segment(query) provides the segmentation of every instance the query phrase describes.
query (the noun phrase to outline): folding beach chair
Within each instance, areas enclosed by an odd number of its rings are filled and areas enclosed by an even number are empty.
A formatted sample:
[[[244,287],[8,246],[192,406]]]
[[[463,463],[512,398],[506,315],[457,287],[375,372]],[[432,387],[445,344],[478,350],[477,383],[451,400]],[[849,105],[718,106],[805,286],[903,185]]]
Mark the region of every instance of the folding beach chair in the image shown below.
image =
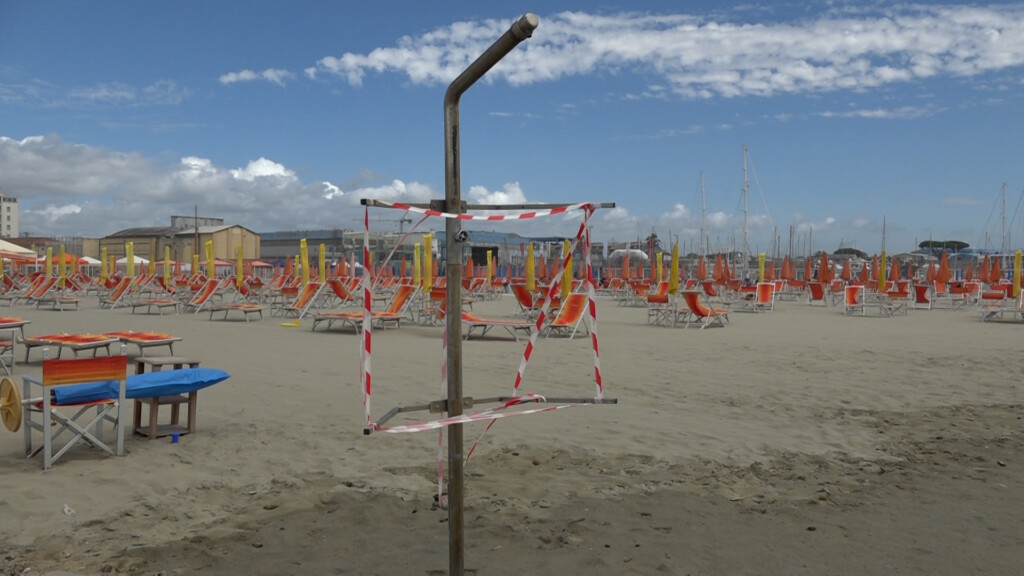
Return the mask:
[[[111,309],[127,304],[125,299],[131,286],[132,278],[124,277],[119,280],[111,292],[104,296],[100,297],[98,306],[102,309]]]
[[[729,308],[711,306],[710,303],[706,304],[702,300],[703,294],[699,291],[695,290],[683,291],[683,298],[687,308],[686,312],[682,315],[685,326],[698,325],[702,329],[714,324],[724,327],[730,312]]]
[[[571,293],[561,306],[557,315],[545,326],[546,338],[552,335],[567,335],[571,340],[575,337],[583,317],[587,309],[589,296],[585,293]],[[584,326],[585,333],[589,335],[589,330]]]
[[[197,313],[205,308],[209,308],[212,304],[212,299],[218,288],[219,281],[215,279],[210,279],[205,282],[199,290],[193,296],[189,301],[181,306],[180,312],[192,312]]]
[[[318,282],[310,281],[300,290],[293,301],[289,304],[273,308],[271,309],[272,315],[286,317],[293,317],[300,319],[312,308],[316,306],[319,297],[324,285]]]
[[[126,398],[127,356],[119,355],[107,357],[61,360],[43,360],[42,378],[27,375],[23,376],[24,400],[21,421],[26,426],[24,434],[26,458],[43,452],[43,469],[50,469],[52,464],[81,440],[111,455],[123,456],[125,429],[127,422]],[[53,393],[54,388],[76,384],[117,381],[117,398],[105,398],[64,405],[56,403]],[[114,425],[114,442],[102,440],[102,425],[106,421]],[[71,437],[58,449],[55,443],[65,432]],[[42,434],[42,444],[33,446],[33,432]],[[10,380],[5,378],[4,386],[9,386]],[[41,390],[41,397],[32,396]],[[62,412],[62,408],[69,409],[69,413]]]
[[[756,286],[754,301],[754,310],[758,312],[770,312],[774,310],[775,292],[775,284],[771,282],[760,282]]]

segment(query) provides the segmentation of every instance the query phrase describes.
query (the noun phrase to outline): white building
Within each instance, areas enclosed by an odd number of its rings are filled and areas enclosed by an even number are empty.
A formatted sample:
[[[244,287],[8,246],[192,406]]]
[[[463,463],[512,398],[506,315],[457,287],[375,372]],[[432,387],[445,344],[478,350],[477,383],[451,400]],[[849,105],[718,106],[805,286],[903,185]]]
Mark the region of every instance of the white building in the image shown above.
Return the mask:
[[[6,195],[0,189],[0,237],[5,238],[19,237],[19,217],[18,198]]]

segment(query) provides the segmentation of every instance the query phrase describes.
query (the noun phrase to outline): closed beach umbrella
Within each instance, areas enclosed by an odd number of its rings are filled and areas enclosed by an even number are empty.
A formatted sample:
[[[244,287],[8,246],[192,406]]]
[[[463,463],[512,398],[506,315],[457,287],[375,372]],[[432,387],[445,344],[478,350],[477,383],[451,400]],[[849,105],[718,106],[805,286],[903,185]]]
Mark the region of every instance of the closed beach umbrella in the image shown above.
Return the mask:
[[[991,284],[998,284],[1002,279],[1001,277],[1002,275],[1000,267],[1000,257],[992,258],[992,268],[990,273],[989,278]]]
[[[895,283],[900,280],[900,268],[898,260],[894,258],[892,262],[889,274],[889,281]]]
[[[200,257],[198,251],[198,246],[196,252],[192,256],[192,273],[197,274],[201,273],[200,266],[199,267]]]
[[[534,247],[532,243],[529,243],[527,249],[525,276],[526,289],[531,292],[536,291],[536,277]]]
[[[841,273],[841,277],[843,280],[848,282],[852,278],[851,261],[848,257],[844,263],[843,269]]]
[[[64,244],[60,244],[59,249],[58,272],[58,286],[63,289],[66,284],[66,253]]]
[[[326,264],[326,247],[324,243],[319,244],[318,263],[318,277],[321,284],[326,281],[326,273],[327,269]]]
[[[807,282],[811,281],[813,275],[812,268],[812,259],[808,257],[805,261],[804,281]]]
[[[936,267],[933,263],[928,265],[928,268],[926,274],[926,283],[930,285],[935,281],[937,271]]]
[[[46,250],[45,263],[45,276],[48,278],[52,276],[53,255],[53,251],[52,246],[48,246]]]
[[[940,259],[938,270],[936,274],[936,282],[945,283],[949,281],[952,275],[948,262],[948,253],[943,252]]]
[[[723,282],[724,280],[725,273],[723,269],[723,263],[721,253],[717,253],[715,258],[715,262],[712,273],[712,280],[719,283]]]
[[[669,291],[672,294],[677,294],[679,287],[680,276],[679,263],[679,250],[678,243],[675,243],[672,249],[670,266]]]
[[[831,282],[832,278],[831,270],[829,264],[829,260],[827,252],[822,251],[822,258],[819,271],[819,282],[828,284],[827,283]]]
[[[107,259],[108,261],[107,252],[107,247],[101,248],[100,267],[100,283],[105,284],[107,280],[108,274]]]
[[[421,286],[422,281],[421,272],[421,265],[420,250],[421,246],[418,242],[414,244],[413,273],[412,282],[413,286]]]
[[[428,291],[432,286],[432,279],[435,272],[433,268],[432,247],[432,234],[424,234],[423,257],[423,262],[424,266],[423,275],[423,290]]]
[[[656,274],[657,282],[660,283],[663,279],[663,252],[658,252],[656,256],[656,261],[657,267]]]
[[[1022,259],[1022,251],[1016,250],[1014,257],[1013,291],[1012,297],[1016,298],[1020,295],[1021,285]]]
[[[213,240],[209,240],[204,243],[207,265],[206,263],[207,276],[210,278],[216,278],[216,270],[214,257]]]
[[[164,281],[164,285],[169,289],[171,285],[171,249],[170,245],[165,245],[163,277]]]
[[[562,276],[561,297],[564,302],[568,297],[572,287],[572,256],[570,250],[570,242],[566,239],[563,243],[563,250],[562,252],[565,265]]]
[[[701,256],[698,261],[697,267],[696,276],[698,280],[703,281],[707,279],[707,274],[705,258]]]
[[[867,262],[863,262],[862,269],[860,273],[859,280],[862,285],[866,285],[868,281],[869,277],[869,273],[868,266]]]
[[[126,245],[126,274],[129,278],[134,277],[135,273],[135,269],[134,248],[133,242],[127,242]]]
[[[879,259],[879,267],[877,270],[877,279],[879,290],[884,289],[886,278],[886,268],[887,260],[886,251],[883,250],[880,258]]]
[[[989,283],[990,261],[989,257],[986,253],[983,258],[983,259],[978,271],[978,280],[984,283]]]
[[[968,262],[968,267],[965,273],[965,277],[964,278],[965,282],[969,282],[973,281],[974,271],[974,267],[973,260]]]
[[[489,287],[491,285],[493,277],[493,268],[492,251],[487,249],[486,254],[487,266],[485,280],[485,286]]]
[[[304,238],[300,240],[300,259],[301,285],[306,286],[309,282],[310,278],[309,269],[309,257],[307,240]]]
[[[769,282],[774,282],[777,277],[774,261],[767,261],[764,274],[764,281]]]

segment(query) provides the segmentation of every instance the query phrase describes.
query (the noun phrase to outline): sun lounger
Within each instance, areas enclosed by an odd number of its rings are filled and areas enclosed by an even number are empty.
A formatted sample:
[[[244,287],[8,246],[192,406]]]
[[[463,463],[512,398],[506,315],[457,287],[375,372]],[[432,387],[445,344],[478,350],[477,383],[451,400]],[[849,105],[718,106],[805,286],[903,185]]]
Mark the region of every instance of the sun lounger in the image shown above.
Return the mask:
[[[175,314],[178,314],[180,301],[170,298],[151,298],[136,301],[131,303],[132,313],[134,315],[137,309],[145,307],[147,314],[150,314],[153,308],[157,309],[159,314],[163,316],[163,310],[167,308],[173,308]]]
[[[248,323],[250,315],[257,314],[260,320],[263,321],[263,311],[266,307],[258,304],[238,302],[231,302],[214,305],[210,310],[210,320],[213,320],[216,313],[224,313],[220,320],[227,320],[231,313],[241,314]]]
[[[21,340],[26,350],[24,362],[28,363],[31,350],[38,347],[56,347],[57,352],[54,358],[60,359],[62,351],[66,348],[71,350],[77,359],[79,352],[85,350],[92,350],[94,358],[102,347],[110,356],[110,346],[119,339],[99,334],[53,334],[30,338],[25,338]]]
[[[471,313],[462,313],[462,322],[466,328],[464,335],[465,340],[469,340],[475,330],[479,330],[479,338],[485,337],[488,331],[495,327],[502,327],[512,336],[515,341],[519,341],[517,332],[522,331],[528,335],[534,323],[529,321],[510,319],[497,319],[493,318],[487,319],[479,317]]]
[[[126,344],[132,344],[138,347],[140,356],[146,356],[146,348],[167,346],[171,355],[174,355],[173,344],[181,339],[170,334],[155,332],[116,331],[104,333],[103,336],[114,338]]]

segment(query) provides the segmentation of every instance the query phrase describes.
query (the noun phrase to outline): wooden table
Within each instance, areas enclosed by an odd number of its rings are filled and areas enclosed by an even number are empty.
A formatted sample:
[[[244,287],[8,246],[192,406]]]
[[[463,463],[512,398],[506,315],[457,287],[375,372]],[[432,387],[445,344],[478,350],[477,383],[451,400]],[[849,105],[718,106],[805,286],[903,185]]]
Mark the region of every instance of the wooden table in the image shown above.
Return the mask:
[[[182,394],[144,398],[135,398],[134,403],[134,409],[133,428],[136,433],[147,436],[151,439],[167,436],[174,433],[187,434],[195,431],[196,425],[196,416],[198,391],[193,391],[186,395]],[[174,369],[180,369],[184,367],[197,368],[201,362],[178,356],[167,356],[163,357],[136,357],[136,374],[144,374],[148,365],[151,372],[161,371],[164,366],[170,366]],[[158,425],[159,408],[163,405],[171,405],[171,415],[170,424],[164,425]],[[180,409],[180,404],[187,404],[188,410],[187,426],[179,425]],[[145,428],[141,426],[142,405],[148,405],[148,424]]]

